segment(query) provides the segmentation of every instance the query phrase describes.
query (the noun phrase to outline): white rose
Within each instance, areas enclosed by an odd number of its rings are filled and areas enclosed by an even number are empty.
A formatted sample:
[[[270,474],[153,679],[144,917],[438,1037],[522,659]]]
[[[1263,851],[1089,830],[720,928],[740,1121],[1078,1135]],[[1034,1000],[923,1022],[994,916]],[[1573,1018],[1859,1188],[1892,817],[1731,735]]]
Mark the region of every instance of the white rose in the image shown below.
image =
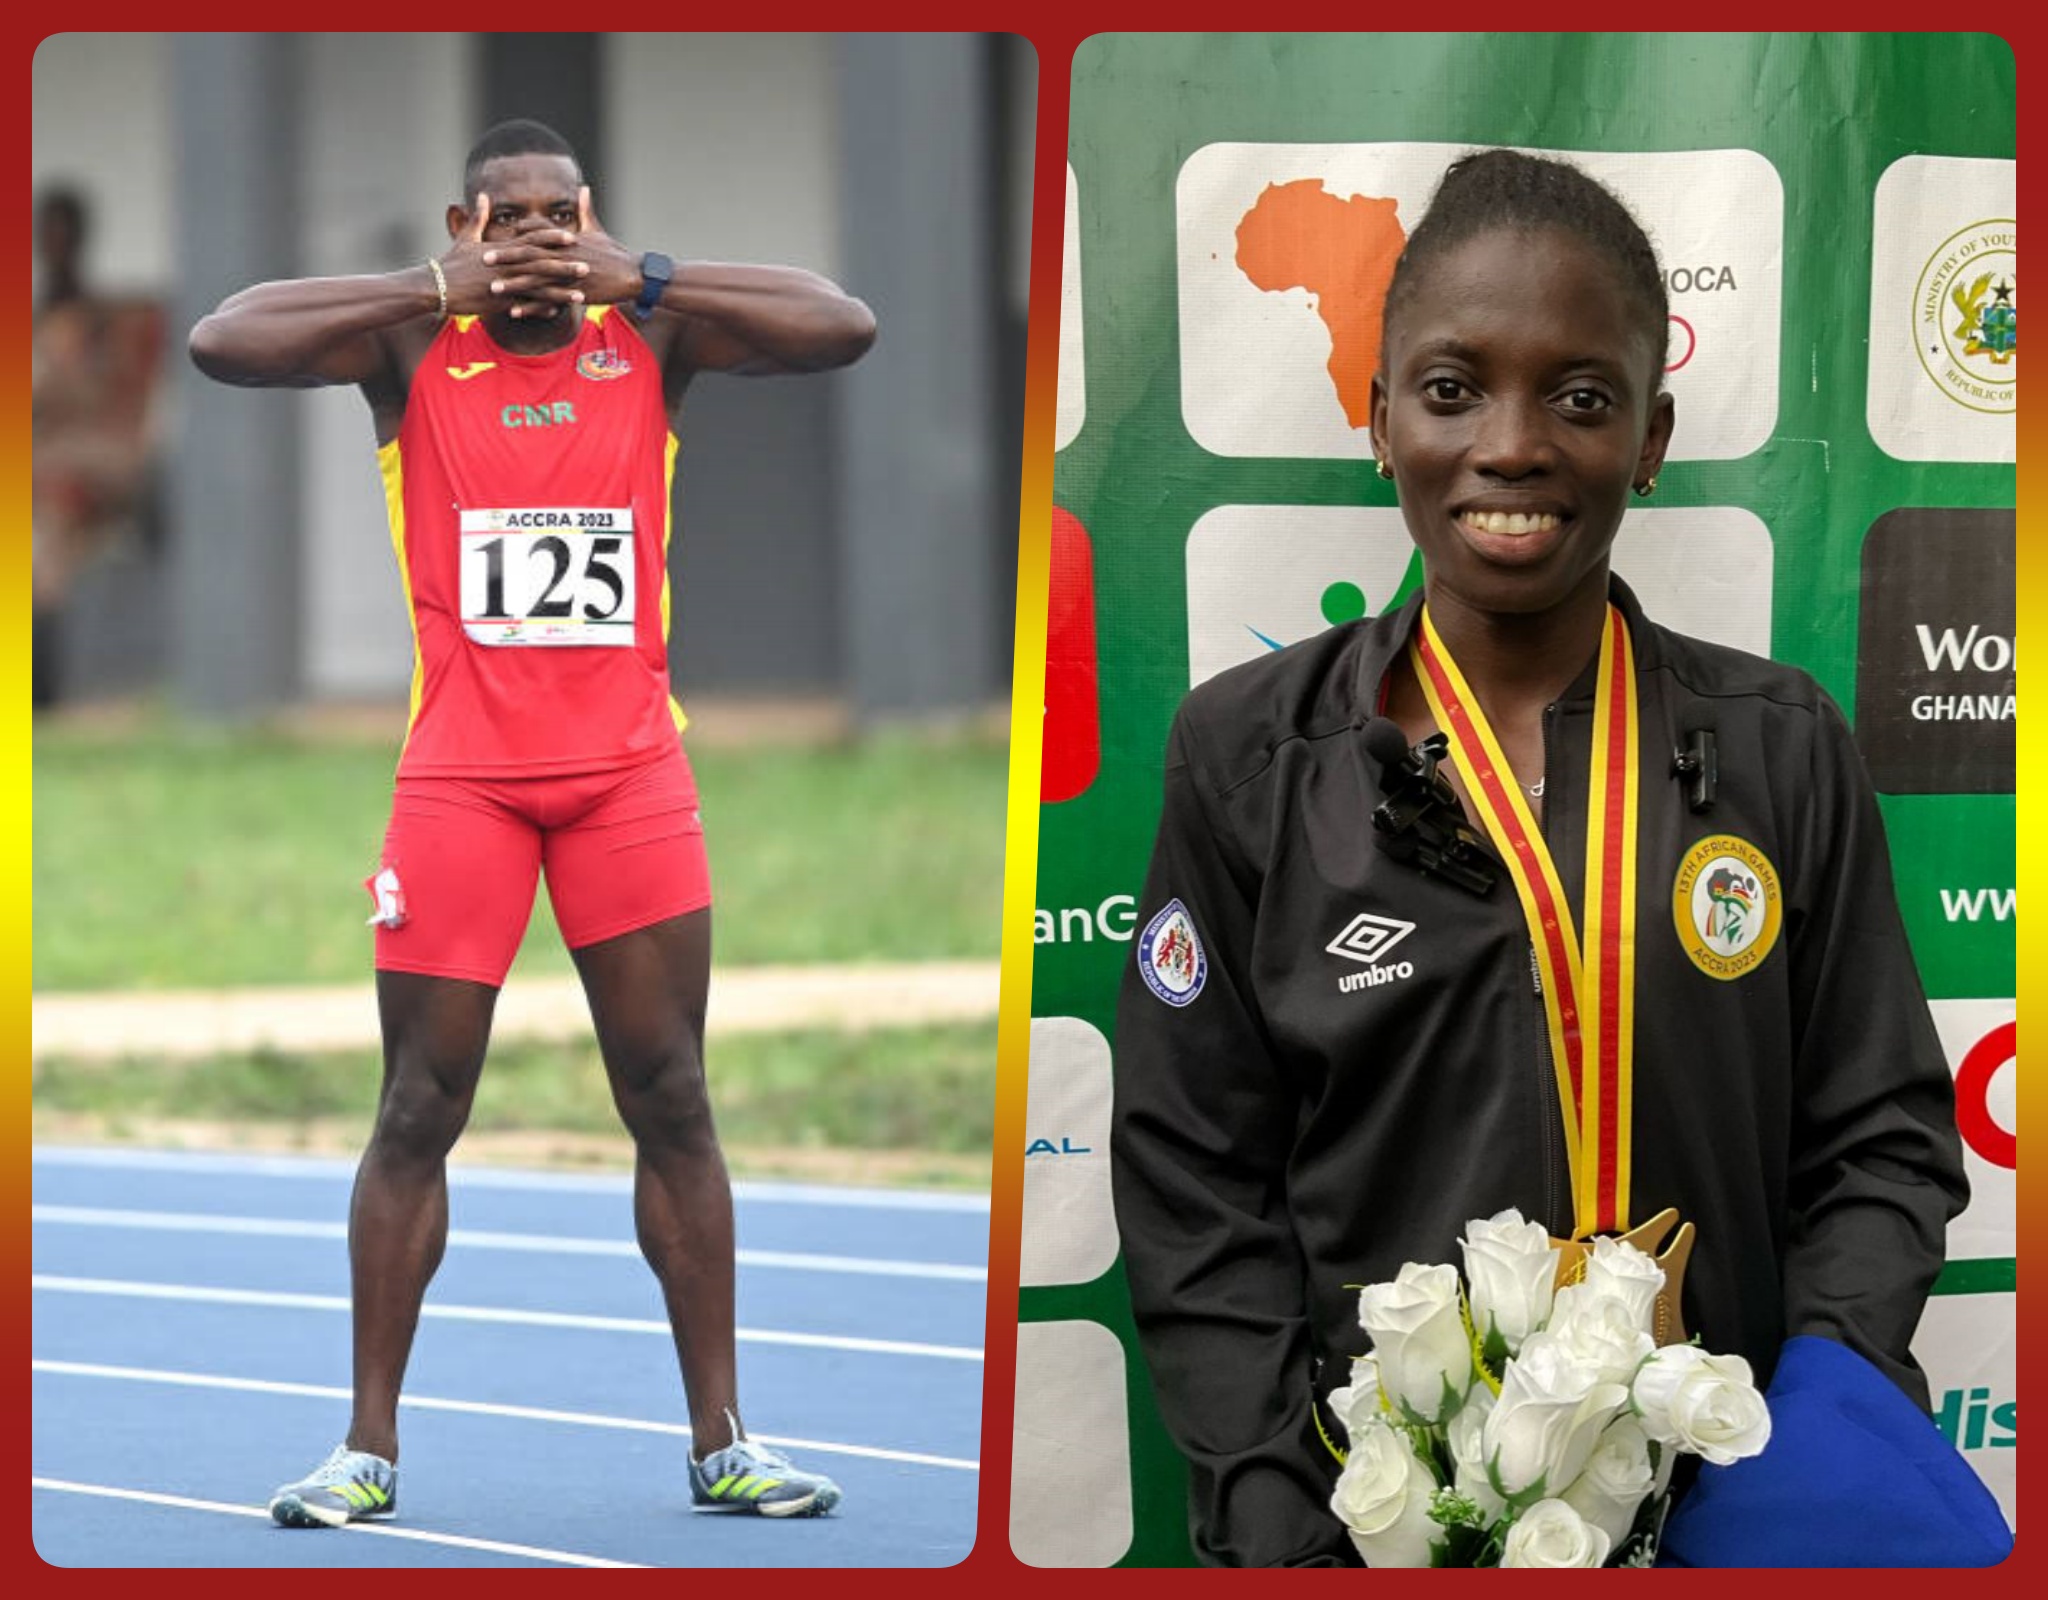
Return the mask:
[[[1508,1500],[1556,1493],[1579,1476],[1603,1429],[1628,1401],[1630,1391],[1621,1384],[1603,1382],[1592,1368],[1579,1364],[1547,1333],[1532,1336],[1504,1373],[1501,1392],[1484,1426],[1483,1452],[1494,1481]]]
[[[1651,1443],[1641,1424],[1626,1412],[1611,1422],[1601,1435],[1583,1471],[1561,1496],[1587,1523],[1603,1531],[1611,1550],[1627,1538],[1642,1504],[1655,1488],[1655,1476],[1649,1458]]]
[[[1658,1349],[1635,1377],[1632,1393],[1633,1406],[1651,1437],[1724,1466],[1761,1452],[1770,1437],[1772,1421],[1762,1396],[1753,1385],[1750,1364],[1737,1355],[1712,1355],[1693,1345],[1671,1345]]]
[[[1505,1501],[1492,1488],[1486,1472],[1483,1439],[1484,1423],[1496,1403],[1491,1389],[1483,1383],[1474,1384],[1465,1404],[1450,1422],[1445,1432],[1454,1470],[1453,1488],[1474,1502],[1491,1522],[1505,1511]]]
[[[1393,1281],[1369,1286],[1360,1293],[1359,1320],[1373,1341],[1381,1385],[1396,1408],[1412,1422],[1434,1424],[1455,1413],[1473,1381],[1473,1359],[1459,1299],[1459,1280],[1455,1269],[1447,1264],[1423,1266],[1408,1262]]]
[[[1645,1332],[1654,1333],[1654,1300],[1665,1284],[1665,1273],[1655,1260],[1634,1246],[1604,1235],[1593,1240],[1587,1256],[1583,1282],[1598,1293],[1617,1297],[1629,1306],[1637,1325]]]
[[[1383,1422],[1362,1428],[1354,1438],[1345,1467],[1338,1479],[1330,1502],[1333,1513],[1346,1525],[1355,1548],[1370,1567],[1428,1567],[1431,1563],[1431,1545],[1443,1538],[1444,1530],[1427,1515],[1437,1485],[1431,1472],[1416,1458],[1405,1437]]]
[[[1381,1420],[1381,1392],[1375,1356],[1368,1354],[1352,1360],[1350,1385],[1333,1390],[1329,1398],[1330,1407],[1345,1429],[1347,1436],[1355,1438],[1364,1428]]]
[[[1543,1227],[1510,1208],[1489,1219],[1475,1219],[1467,1223],[1467,1238],[1461,1239],[1473,1321],[1483,1338],[1490,1327],[1500,1332],[1510,1354],[1519,1350],[1525,1337],[1543,1326],[1550,1312],[1556,1277],[1558,1250]]]
[[[1558,1499],[1546,1499],[1531,1505],[1508,1530],[1500,1563],[1503,1568],[1522,1567],[1598,1568],[1604,1564],[1611,1545],[1605,1532],[1586,1523],[1570,1505]]]
[[[1653,1353],[1654,1345],[1650,1334],[1638,1325],[1631,1302],[1582,1282],[1557,1291],[1547,1331],[1576,1362],[1595,1368],[1603,1381],[1629,1385],[1639,1365]]]

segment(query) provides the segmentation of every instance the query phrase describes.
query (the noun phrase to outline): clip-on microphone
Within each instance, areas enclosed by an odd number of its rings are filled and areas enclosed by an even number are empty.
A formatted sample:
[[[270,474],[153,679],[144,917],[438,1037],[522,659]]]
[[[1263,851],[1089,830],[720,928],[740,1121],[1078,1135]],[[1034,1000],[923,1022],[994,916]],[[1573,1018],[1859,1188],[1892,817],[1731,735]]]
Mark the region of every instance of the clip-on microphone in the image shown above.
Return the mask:
[[[1363,730],[1366,753],[1380,764],[1386,798],[1372,813],[1378,845],[1396,859],[1481,896],[1491,891],[1502,869],[1479,833],[1469,824],[1454,791],[1437,770],[1449,749],[1447,735],[1435,732],[1411,750],[1397,724],[1386,718],[1373,718]]]
[[[1715,732],[1711,729],[1701,728],[1688,733],[1685,747],[1674,753],[1673,776],[1688,779],[1687,799],[1690,811],[1702,814],[1714,804],[1718,773]]]

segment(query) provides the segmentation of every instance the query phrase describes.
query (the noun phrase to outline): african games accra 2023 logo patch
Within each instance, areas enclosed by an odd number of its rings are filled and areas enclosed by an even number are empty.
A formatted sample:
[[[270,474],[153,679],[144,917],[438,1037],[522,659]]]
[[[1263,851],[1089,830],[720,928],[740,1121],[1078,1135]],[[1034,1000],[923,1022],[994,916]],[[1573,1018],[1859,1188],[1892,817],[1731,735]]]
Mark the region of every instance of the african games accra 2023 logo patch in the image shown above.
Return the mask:
[[[1709,976],[1724,981],[1741,977],[1763,961],[1777,941],[1782,919],[1782,895],[1776,870],[1760,849],[1735,835],[1716,835],[1700,840],[1686,853],[1673,884],[1673,914],[1679,941],[1693,964]]]
[[[1199,995],[1207,979],[1207,959],[1191,916],[1182,902],[1173,898],[1148,924],[1140,937],[1136,960],[1145,982],[1155,996],[1175,1007],[1186,1006]]]

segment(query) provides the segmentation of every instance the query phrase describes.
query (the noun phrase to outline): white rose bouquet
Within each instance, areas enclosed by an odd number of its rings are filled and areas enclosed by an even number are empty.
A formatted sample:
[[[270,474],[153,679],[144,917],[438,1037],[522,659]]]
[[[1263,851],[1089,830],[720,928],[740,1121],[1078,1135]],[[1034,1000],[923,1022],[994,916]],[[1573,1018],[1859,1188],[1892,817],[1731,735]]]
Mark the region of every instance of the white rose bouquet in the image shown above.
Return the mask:
[[[1451,1265],[1404,1265],[1394,1281],[1364,1287],[1358,1317],[1374,1348],[1353,1364],[1350,1384],[1330,1397],[1349,1449],[1328,1441],[1344,1466],[1330,1504],[1368,1566],[1648,1566],[1654,1561],[1676,1456],[1692,1452],[1722,1466],[1762,1450],[1770,1435],[1770,1416],[1744,1359],[1707,1353],[1693,1344],[1654,1344],[1655,1304],[1666,1275],[1655,1259],[1625,1240],[1595,1239],[1576,1282],[1560,1285],[1560,1249],[1541,1226],[1510,1210],[1468,1223],[1462,1244],[1466,1284]]]

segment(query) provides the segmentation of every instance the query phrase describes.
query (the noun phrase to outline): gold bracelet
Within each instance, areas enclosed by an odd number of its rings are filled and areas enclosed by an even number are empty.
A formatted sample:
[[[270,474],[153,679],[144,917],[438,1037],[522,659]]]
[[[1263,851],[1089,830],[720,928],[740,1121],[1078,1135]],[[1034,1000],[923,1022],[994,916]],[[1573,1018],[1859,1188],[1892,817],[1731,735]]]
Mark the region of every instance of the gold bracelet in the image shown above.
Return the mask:
[[[429,257],[425,263],[434,280],[438,297],[437,320],[445,320],[448,314],[448,286],[443,268],[437,259]]]

